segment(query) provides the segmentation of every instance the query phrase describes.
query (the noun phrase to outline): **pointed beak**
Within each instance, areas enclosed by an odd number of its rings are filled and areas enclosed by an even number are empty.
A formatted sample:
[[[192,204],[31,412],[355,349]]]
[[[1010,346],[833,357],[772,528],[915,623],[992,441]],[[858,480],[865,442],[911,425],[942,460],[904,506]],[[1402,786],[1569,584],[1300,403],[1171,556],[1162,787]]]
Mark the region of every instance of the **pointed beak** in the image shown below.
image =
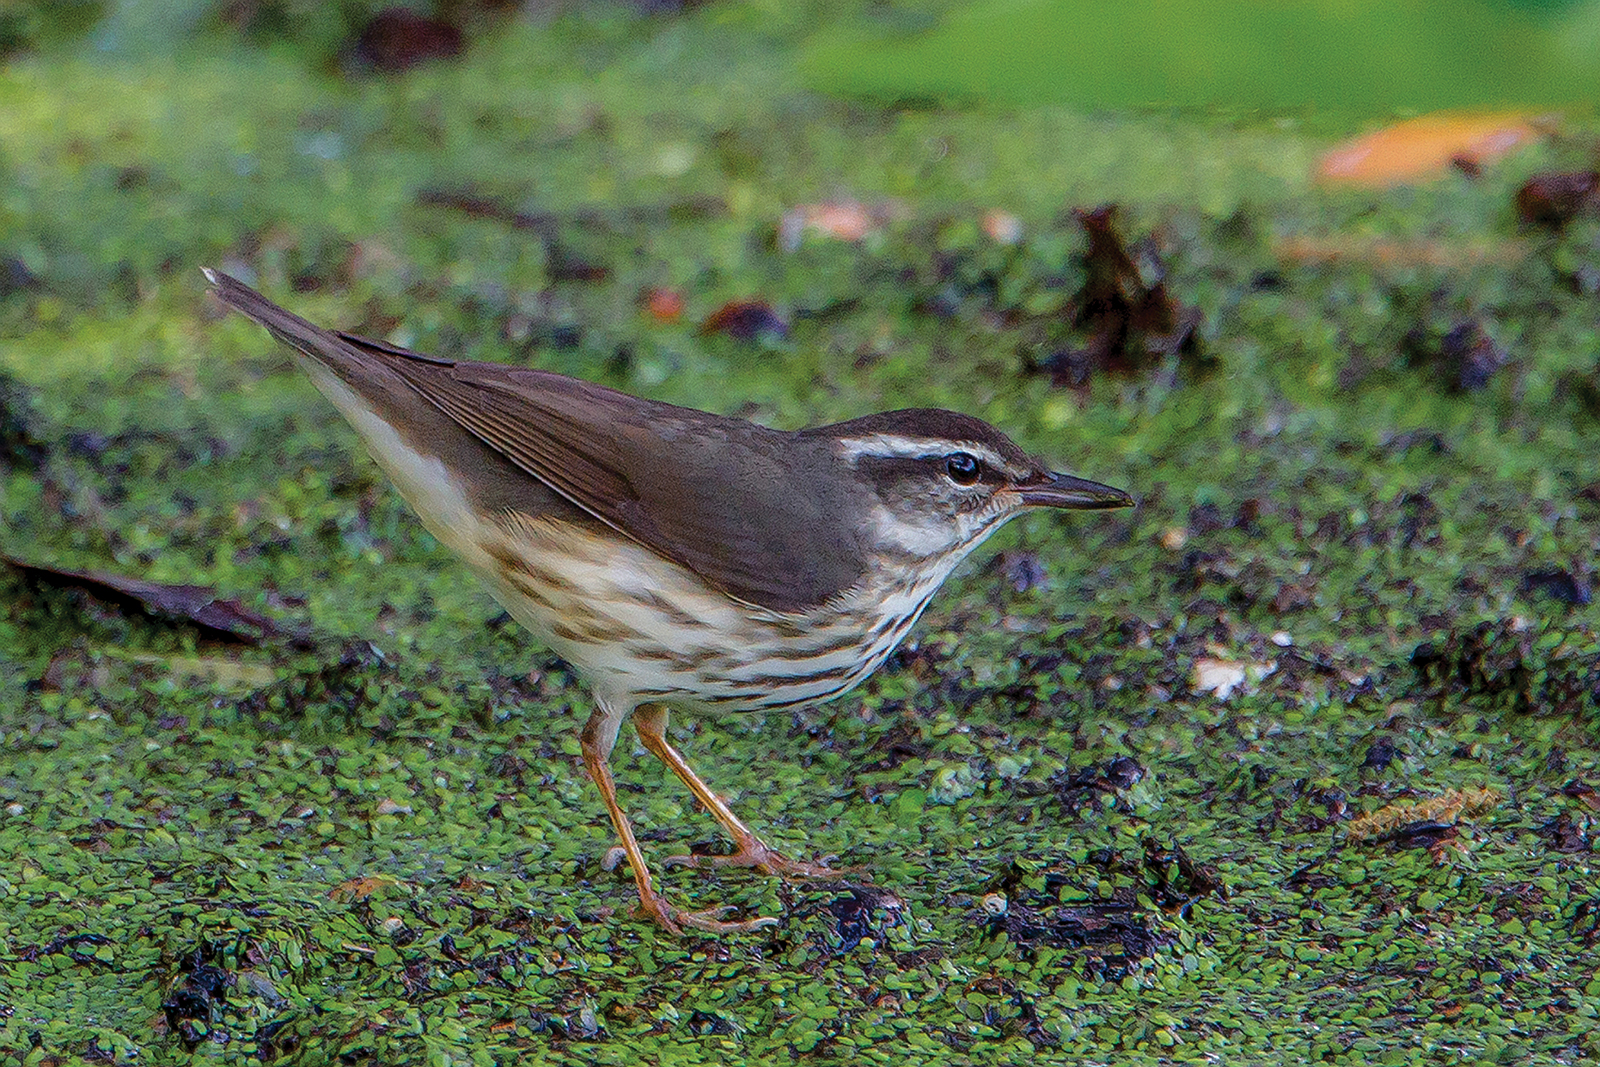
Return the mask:
[[[1118,508],[1132,506],[1134,501],[1128,493],[1116,488],[1063,473],[1051,473],[1034,480],[1016,485],[1014,489],[1025,506],[1081,510]]]

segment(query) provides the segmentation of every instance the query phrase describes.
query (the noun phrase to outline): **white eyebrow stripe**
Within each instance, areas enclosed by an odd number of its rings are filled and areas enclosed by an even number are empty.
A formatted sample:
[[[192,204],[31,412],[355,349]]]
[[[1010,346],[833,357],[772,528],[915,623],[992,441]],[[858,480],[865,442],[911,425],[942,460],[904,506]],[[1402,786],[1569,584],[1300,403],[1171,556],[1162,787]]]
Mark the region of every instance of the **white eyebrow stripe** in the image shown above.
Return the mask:
[[[853,465],[864,456],[912,459],[935,459],[944,457],[954,451],[963,451],[999,470],[1008,470],[1008,465],[1001,455],[987,446],[970,441],[954,442],[946,440],[886,434],[874,434],[862,437],[842,439],[837,443],[841,457]]]

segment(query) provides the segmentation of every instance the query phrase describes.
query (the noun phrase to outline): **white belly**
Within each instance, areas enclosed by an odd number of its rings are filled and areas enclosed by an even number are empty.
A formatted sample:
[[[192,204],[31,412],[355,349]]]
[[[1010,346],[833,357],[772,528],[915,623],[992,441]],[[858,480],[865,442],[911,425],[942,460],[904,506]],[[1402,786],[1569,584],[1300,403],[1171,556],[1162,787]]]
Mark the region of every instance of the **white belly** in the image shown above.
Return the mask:
[[[323,366],[303,360],[314,381],[358,431],[381,466],[430,532],[469,564],[510,614],[585,675],[599,699],[619,710],[652,701],[735,710],[756,710],[827,699],[849,690],[879,667],[914,623],[946,575],[931,575],[914,588],[891,591],[858,590],[808,616],[784,615],[743,604],[707,586],[691,572],[624,538],[600,538],[572,525],[522,515],[480,516],[446,466],[436,457],[413,449],[353,391]]]
[[[655,701],[740,710],[807,702],[836,695],[862,679],[881,663],[920,611],[922,604],[908,605],[904,625],[886,627],[875,642],[865,633],[871,622],[846,603],[810,618],[765,612],[711,589],[690,572],[631,542],[596,537],[566,525],[534,520],[512,521],[503,528],[503,540],[483,545],[475,555],[492,563],[483,575],[506,610],[585,674],[602,700],[625,707]],[[875,645],[863,662],[862,646]]]

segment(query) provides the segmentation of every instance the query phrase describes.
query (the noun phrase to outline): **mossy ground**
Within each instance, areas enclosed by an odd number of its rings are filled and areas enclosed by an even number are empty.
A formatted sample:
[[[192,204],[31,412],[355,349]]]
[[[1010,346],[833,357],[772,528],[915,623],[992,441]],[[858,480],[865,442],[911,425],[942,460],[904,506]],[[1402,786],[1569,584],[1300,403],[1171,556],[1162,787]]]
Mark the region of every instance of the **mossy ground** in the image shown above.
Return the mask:
[[[76,52],[14,57],[0,74],[0,254],[15,285],[0,278],[0,550],[31,561],[207,585],[313,635],[310,647],[236,647],[0,573],[0,1062],[633,1063],[1414,1062],[1576,1063],[1600,1057],[1592,849],[1598,621],[1589,598],[1600,540],[1595,226],[1579,221],[1558,237],[1518,228],[1511,194],[1532,170],[1587,165],[1596,133],[1582,123],[1482,176],[1372,194],[1319,191],[1304,178],[1319,142],[1283,120],[861,107],[804,92],[787,58],[820,9],[725,3],[674,19],[604,9],[500,27],[453,60],[394,77],[334,77],[290,46],[253,47],[215,31],[162,58]],[[307,315],[437,352],[546,366],[650,395],[794,427],[893,406],[946,405],[986,416],[1073,471],[1133,490],[1136,511],[1015,523],[939,596],[905,652],[855,695],[792,716],[674,720],[690,758],[775,844],[861,866],[850,886],[788,886],[747,874],[664,873],[678,901],[782,917],[759,935],[672,940],[630,915],[631,882],[600,864],[613,838],[576,755],[584,686],[513,626],[388,490],[343,423],[261,331],[206,301],[199,266],[248,267],[268,293]],[[1059,314],[1082,282],[1084,243],[1068,209],[1114,200],[1127,235],[1155,234],[1174,297],[1201,310],[1204,355],[1067,390],[1024,368],[1077,338]],[[615,762],[651,855],[716,842],[713,823],[625,737]],[[888,226],[859,244],[810,237],[790,253],[773,236],[785,209],[838,194],[899,205]],[[1471,821],[1354,841],[1347,818],[1399,801],[1482,787],[1504,799]],[[1462,393],[1429,353],[1460,322],[1475,322],[1512,357],[1482,388]],[[731,298],[765,298],[794,328],[785,341],[696,336],[694,325]],[[1282,255],[1286,238],[1334,236],[1432,251],[1311,263]],[[469,190],[551,218],[542,234],[449,210],[422,194]],[[1225,700],[1195,684],[1202,658],[1275,668]],[[640,291],[675,287],[689,311],[676,326],[640,314]],[[991,207],[1020,217],[1022,244],[994,245],[977,221]]]

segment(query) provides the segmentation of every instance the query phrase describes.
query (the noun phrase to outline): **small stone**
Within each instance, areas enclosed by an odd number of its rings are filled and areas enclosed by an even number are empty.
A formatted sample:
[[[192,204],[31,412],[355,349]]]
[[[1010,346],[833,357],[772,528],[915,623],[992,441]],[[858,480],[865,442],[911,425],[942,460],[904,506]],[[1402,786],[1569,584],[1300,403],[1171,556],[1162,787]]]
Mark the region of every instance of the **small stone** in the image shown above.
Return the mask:
[[[1190,678],[1191,687],[1198,693],[1214,693],[1218,700],[1226,700],[1237,690],[1248,691],[1264,678],[1275,672],[1277,665],[1275,661],[1265,662],[1233,661],[1210,657],[1200,657],[1195,661]]]
[[[985,895],[982,899],[981,905],[985,913],[992,917],[1003,916],[1008,911],[1009,905],[1008,897],[1004,893],[994,892]]]

